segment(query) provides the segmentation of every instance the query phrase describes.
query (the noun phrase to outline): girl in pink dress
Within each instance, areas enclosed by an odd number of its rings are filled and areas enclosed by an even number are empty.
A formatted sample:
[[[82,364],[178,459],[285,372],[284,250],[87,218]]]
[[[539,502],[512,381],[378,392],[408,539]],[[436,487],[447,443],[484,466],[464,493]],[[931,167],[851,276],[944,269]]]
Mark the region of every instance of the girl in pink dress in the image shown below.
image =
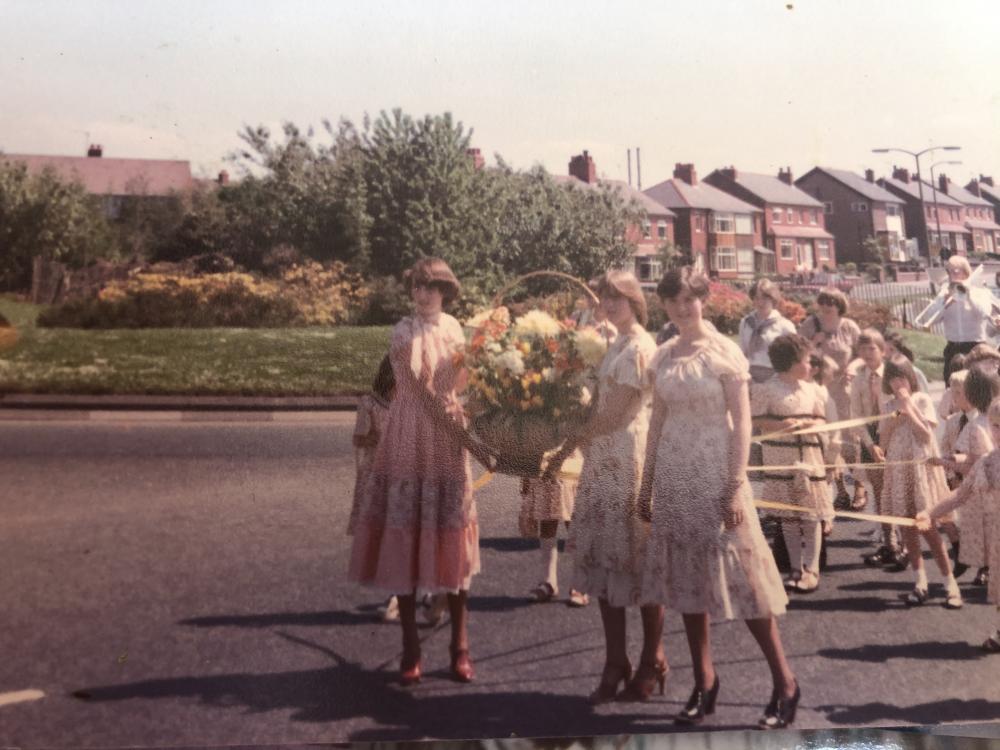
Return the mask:
[[[472,576],[479,572],[478,521],[472,493],[469,450],[485,465],[492,461],[488,453],[467,436],[457,392],[464,383],[464,373],[456,364],[455,356],[465,345],[460,323],[441,309],[459,295],[459,283],[443,260],[428,257],[417,262],[407,278],[416,313],[400,321],[392,332],[390,357],[396,382],[396,393],[363,490],[359,494],[349,572],[349,579],[397,594],[403,638],[402,684],[418,682],[421,676],[420,644],[416,621],[415,589],[447,593],[451,622],[451,673],[456,680],[469,683],[473,677],[466,625],[468,591]]]

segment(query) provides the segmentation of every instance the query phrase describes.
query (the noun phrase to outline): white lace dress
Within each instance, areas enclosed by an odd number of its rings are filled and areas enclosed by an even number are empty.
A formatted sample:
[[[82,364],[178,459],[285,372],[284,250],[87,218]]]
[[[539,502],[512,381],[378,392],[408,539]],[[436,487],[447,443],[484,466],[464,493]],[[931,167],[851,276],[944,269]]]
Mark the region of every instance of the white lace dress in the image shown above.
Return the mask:
[[[583,451],[583,461],[567,548],[574,558],[573,588],[606,599],[613,607],[639,604],[640,584],[639,578],[647,523],[642,522],[637,509],[638,492],[641,480],[651,400],[645,372],[656,351],[654,339],[638,324],[630,332],[620,334],[610,347],[598,371],[598,410],[605,408],[608,391],[617,385],[624,385],[642,391],[642,406],[628,425],[612,433],[596,437]]]
[[[748,362],[735,344],[717,333],[702,341],[694,354],[675,356],[677,338],[659,348],[650,371],[657,397],[666,404],[666,416],[661,435],[649,437],[657,441],[652,493],[652,525],[648,540],[642,582],[642,602],[663,604],[682,613],[707,613],[715,618],[734,619],[763,618],[786,611],[787,600],[781,577],[760,527],[749,484],[745,480],[738,492],[743,508],[743,522],[731,531],[725,528],[723,518],[729,498],[724,497],[728,474],[728,455],[733,426],[726,404],[723,386],[726,379],[749,381]]]

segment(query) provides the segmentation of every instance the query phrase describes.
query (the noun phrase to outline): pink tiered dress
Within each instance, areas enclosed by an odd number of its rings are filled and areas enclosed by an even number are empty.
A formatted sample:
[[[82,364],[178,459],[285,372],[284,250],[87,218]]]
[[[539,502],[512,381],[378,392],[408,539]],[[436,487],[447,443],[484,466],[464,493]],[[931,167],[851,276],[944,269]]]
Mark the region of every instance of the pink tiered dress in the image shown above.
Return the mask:
[[[464,420],[456,392],[460,373],[453,356],[465,345],[461,326],[452,316],[442,313],[430,320],[415,316],[404,319],[393,329],[390,356],[396,383],[396,393],[363,490],[359,494],[349,572],[350,580],[395,593],[407,594],[418,588],[431,592],[468,590],[472,576],[480,570],[478,520],[473,498],[469,454],[452,434],[435,424],[419,397],[419,389],[427,388],[459,423]]]

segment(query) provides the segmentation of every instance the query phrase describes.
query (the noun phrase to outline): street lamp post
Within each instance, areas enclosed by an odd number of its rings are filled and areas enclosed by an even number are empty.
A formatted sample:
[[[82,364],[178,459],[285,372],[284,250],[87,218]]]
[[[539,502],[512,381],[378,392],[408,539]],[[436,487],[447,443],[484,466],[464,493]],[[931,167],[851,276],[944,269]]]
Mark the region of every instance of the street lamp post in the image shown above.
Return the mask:
[[[920,156],[938,149],[953,151],[960,150],[960,146],[936,146],[929,147],[918,152],[914,152],[904,149],[894,147],[880,148],[872,149],[872,153],[888,153],[894,151],[904,153],[914,157],[916,166],[921,215],[923,226],[923,232],[925,245],[927,252],[928,261],[930,261],[930,247],[928,226],[926,214],[920,169]]]
[[[945,160],[936,162],[930,166],[931,183],[934,206],[939,251],[939,255],[941,254],[942,244],[942,237],[940,225],[940,215],[937,197],[937,185],[934,174],[934,168],[943,165],[959,165],[963,162],[955,160]],[[949,257],[951,253],[951,249],[949,246]]]

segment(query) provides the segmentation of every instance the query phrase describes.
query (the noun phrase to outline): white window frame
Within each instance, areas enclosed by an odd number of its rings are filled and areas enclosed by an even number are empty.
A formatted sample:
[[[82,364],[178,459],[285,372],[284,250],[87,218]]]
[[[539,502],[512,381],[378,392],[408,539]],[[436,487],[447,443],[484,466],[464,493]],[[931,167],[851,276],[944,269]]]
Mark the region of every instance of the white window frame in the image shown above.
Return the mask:
[[[737,271],[737,260],[735,247],[725,246],[718,246],[714,248],[712,255],[714,270],[723,271]]]
[[[887,216],[898,216],[898,207],[894,204],[886,204],[886,212]]]
[[[824,207],[824,215],[830,215],[834,214],[834,205],[832,201],[827,201],[823,203]]]
[[[642,231],[644,239],[651,239],[652,236],[651,231],[651,223],[647,220],[643,220],[642,225]]]
[[[790,260],[794,261],[795,257],[795,245],[793,240],[789,239],[779,239],[779,252],[781,260]]]
[[[826,240],[817,240],[815,247],[817,261],[830,261],[830,243]]]
[[[772,223],[777,224],[782,223],[783,209],[779,207],[772,207]]]
[[[747,214],[734,214],[734,233],[741,235],[751,235],[754,231],[754,216]]]
[[[794,224],[794,214],[792,208],[788,207],[785,211],[786,215],[786,224]]]
[[[818,225],[818,213],[816,209],[810,209],[809,213],[810,219],[810,224],[814,226]]]
[[[667,239],[667,222],[664,220],[659,220],[657,224],[657,235],[658,239],[665,240]]]
[[[735,234],[735,219],[733,214],[729,213],[712,213],[712,232],[717,233]],[[730,229],[721,228],[728,224]]]
[[[737,265],[737,271],[740,273],[748,273],[752,274],[754,271],[754,251],[751,249],[738,249],[736,261]]]
[[[636,275],[640,281],[658,281],[662,274],[662,267],[660,259],[653,257],[642,257],[636,259]]]
[[[700,213],[693,216],[694,227],[696,233],[703,233],[703,217]]]
[[[859,213],[870,213],[870,206],[868,202],[852,202],[851,207],[852,212]]]

